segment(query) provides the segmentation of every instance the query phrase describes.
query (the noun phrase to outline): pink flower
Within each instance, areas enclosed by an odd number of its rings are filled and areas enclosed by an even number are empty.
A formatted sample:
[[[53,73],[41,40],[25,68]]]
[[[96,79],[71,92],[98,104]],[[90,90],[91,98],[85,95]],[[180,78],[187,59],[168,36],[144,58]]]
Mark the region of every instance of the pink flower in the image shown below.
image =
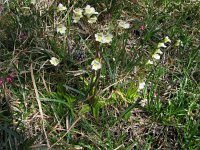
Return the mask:
[[[145,30],[145,26],[143,25],[139,27],[141,28],[140,29],[143,31]]]
[[[3,86],[4,82],[4,81],[1,77],[0,79],[0,86]]]
[[[7,75],[6,80],[8,83],[12,83],[14,78],[12,74],[8,74],[10,75]]]

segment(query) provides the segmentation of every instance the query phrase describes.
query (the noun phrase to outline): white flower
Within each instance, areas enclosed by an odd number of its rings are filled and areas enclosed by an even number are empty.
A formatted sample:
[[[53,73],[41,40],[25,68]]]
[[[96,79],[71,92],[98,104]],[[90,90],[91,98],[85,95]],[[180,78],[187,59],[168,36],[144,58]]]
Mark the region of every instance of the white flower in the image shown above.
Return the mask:
[[[83,10],[81,8],[77,8],[73,10],[74,14],[74,15],[78,17],[79,15],[80,19],[83,15],[82,14]]]
[[[175,44],[176,47],[181,46],[183,46],[183,42],[179,39],[178,39]]]
[[[145,82],[140,82],[139,85],[138,89],[140,90],[144,89],[145,85]]]
[[[73,18],[73,23],[78,23],[76,22],[80,21],[81,18],[76,16],[71,17]]]
[[[101,69],[102,66],[98,59],[96,59],[92,61],[91,65],[93,70],[97,71],[97,70]]]
[[[152,55],[152,59],[153,58],[157,60],[161,59],[160,58],[160,55],[156,53]]]
[[[57,66],[60,62],[60,60],[54,57],[52,57],[50,61],[51,64],[55,66]]]
[[[88,23],[90,23],[91,24],[96,22],[97,21],[97,17],[95,16],[93,17],[92,17],[88,19]]]
[[[95,37],[96,41],[103,43],[104,41],[104,37],[103,33],[99,33],[95,34]]]
[[[92,7],[89,5],[88,4],[85,8],[84,16],[85,14],[88,18],[94,14],[98,14],[99,13],[95,11],[94,7]]]
[[[148,100],[147,99],[143,99],[139,102],[142,107],[146,107],[144,106],[147,105]]]
[[[101,43],[110,43],[112,41],[113,35],[108,33],[109,34],[104,35],[103,33],[99,33],[95,34],[95,36],[96,41],[97,41]]]
[[[158,43],[157,49],[158,48],[166,48],[167,46],[162,42]]]
[[[156,52],[152,55],[152,59],[153,57],[154,59],[159,60],[160,59],[160,55],[158,54],[163,54],[163,52],[158,48],[154,51]]]
[[[111,34],[107,34],[106,36],[105,34],[103,41],[104,39],[104,43],[110,43],[112,41],[113,35]]]
[[[82,12],[84,11],[80,8],[77,8],[73,10],[74,13],[72,19],[73,17],[73,22],[76,23],[83,17]]]
[[[118,26],[123,28],[126,29],[130,28],[130,24],[122,20],[119,20],[118,25]]]
[[[31,0],[31,4],[35,4],[34,5],[36,4],[36,0]]]
[[[61,34],[65,34],[66,30],[66,27],[65,26],[61,24],[61,26],[60,24],[57,28],[57,32]]]
[[[148,60],[146,64],[153,64],[153,61],[149,60]]]
[[[155,53],[158,54],[163,54],[163,53],[160,49],[156,49]]]
[[[171,41],[169,37],[167,35],[164,39],[164,43],[169,43],[167,42],[171,43]]]
[[[63,7],[63,4],[59,3],[58,7],[57,8],[58,11],[63,11],[67,9],[64,5]]]

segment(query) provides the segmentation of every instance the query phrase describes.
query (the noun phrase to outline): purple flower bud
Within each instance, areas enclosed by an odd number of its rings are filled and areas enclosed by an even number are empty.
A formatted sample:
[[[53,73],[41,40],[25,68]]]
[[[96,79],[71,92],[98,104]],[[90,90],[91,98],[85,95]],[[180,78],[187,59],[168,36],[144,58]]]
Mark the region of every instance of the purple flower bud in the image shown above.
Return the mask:
[[[8,83],[12,83],[14,78],[12,74],[8,74],[10,75],[7,75],[6,80]]]
[[[0,86],[3,86],[4,82],[4,81],[1,77],[0,79]]]
[[[145,26],[143,25],[141,25],[140,28],[143,32],[145,30]]]

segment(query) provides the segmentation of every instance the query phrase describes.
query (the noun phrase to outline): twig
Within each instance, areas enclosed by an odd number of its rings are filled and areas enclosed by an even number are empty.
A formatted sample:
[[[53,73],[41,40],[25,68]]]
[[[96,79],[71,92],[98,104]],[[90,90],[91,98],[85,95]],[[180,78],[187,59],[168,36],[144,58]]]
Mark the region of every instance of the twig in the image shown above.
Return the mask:
[[[121,144],[121,145],[114,149],[115,150],[117,150],[124,146],[124,144]]]
[[[45,130],[44,117],[42,107],[41,101],[39,99],[39,95],[35,81],[34,75],[33,72],[32,62],[30,67],[31,77],[35,93],[37,102],[38,103],[39,111],[41,116],[42,122],[43,131],[46,139],[47,145],[49,148],[50,146],[50,144],[48,139],[47,134]]]

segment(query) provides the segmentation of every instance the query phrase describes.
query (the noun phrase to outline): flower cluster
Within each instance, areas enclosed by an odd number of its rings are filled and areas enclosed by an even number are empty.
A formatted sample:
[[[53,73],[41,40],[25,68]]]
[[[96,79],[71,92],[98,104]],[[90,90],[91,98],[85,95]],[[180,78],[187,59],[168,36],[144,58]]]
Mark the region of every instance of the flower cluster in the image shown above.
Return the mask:
[[[163,54],[163,51],[162,53],[161,48],[165,48],[168,47],[164,44],[169,43],[171,43],[171,41],[169,37],[167,36],[166,36],[163,41],[164,42],[159,42],[156,49],[155,50],[155,51],[152,56],[153,60],[159,60],[161,55]],[[148,60],[147,63],[148,64],[153,64],[153,61],[152,60]]]
[[[56,29],[57,33],[59,33],[63,35],[63,33],[64,35],[66,31],[66,27],[62,24],[59,24]],[[64,4],[59,3],[57,7],[57,11],[60,12],[67,10],[66,6],[62,5]]]
[[[105,34],[101,33],[99,33],[95,34],[95,36],[96,41],[97,41],[101,43],[110,43],[112,41],[113,35],[109,33]]]
[[[13,74],[9,74],[4,78],[0,78],[0,86],[3,86],[4,82],[11,83],[13,82],[14,78]]]
[[[97,15],[99,13],[97,12],[96,12],[94,7],[92,7],[89,5],[87,5],[84,9],[84,10],[80,8],[78,8],[74,9],[73,13],[74,12],[72,19],[73,17],[73,22],[76,23],[83,17],[83,13],[88,19],[88,23],[89,23],[91,24],[96,22],[97,21],[97,17],[93,15]]]
[[[164,44],[169,43],[171,43],[171,41],[169,37],[167,36],[166,36],[163,41],[164,42],[159,42],[155,51],[153,55],[152,56],[153,59],[155,60],[159,60],[160,59],[160,55],[161,55],[164,53],[159,49],[164,48],[168,47]],[[179,39],[178,39],[175,44],[175,47],[182,46],[183,46],[183,42]],[[153,64],[153,61],[149,60],[148,60],[147,64]]]

